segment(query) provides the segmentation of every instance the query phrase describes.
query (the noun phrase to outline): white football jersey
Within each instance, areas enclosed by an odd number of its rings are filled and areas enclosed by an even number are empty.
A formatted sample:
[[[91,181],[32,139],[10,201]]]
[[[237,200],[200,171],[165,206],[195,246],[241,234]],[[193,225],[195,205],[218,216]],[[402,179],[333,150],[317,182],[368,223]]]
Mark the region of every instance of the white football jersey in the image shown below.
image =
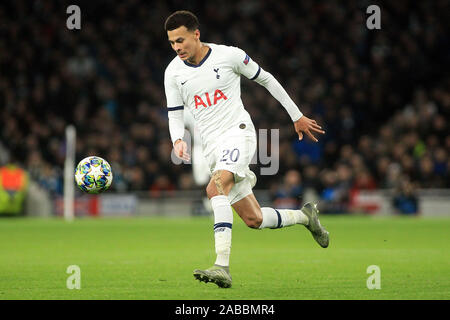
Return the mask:
[[[210,48],[207,54],[198,65],[193,65],[176,57],[172,60],[166,69],[164,82],[167,101],[167,107],[169,111],[173,110],[188,109],[194,117],[200,133],[204,150],[209,148],[220,136],[244,123],[247,133],[255,130],[249,114],[244,108],[241,98],[240,79],[241,74],[252,80],[257,78],[261,70],[259,65],[255,62],[242,50],[236,47],[207,43],[203,43]]]

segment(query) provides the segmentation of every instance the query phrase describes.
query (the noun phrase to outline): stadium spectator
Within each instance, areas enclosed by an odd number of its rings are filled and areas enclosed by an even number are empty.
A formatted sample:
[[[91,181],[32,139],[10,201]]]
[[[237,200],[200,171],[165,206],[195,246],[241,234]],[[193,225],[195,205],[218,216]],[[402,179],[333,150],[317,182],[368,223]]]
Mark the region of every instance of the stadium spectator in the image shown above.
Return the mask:
[[[397,213],[404,214],[412,215],[419,214],[419,205],[418,196],[416,195],[416,191],[414,186],[411,182],[407,176],[403,176],[400,183],[398,188],[396,189],[395,194],[393,198],[393,205],[397,212]]]
[[[324,213],[332,213],[336,214],[343,213],[348,213],[349,207],[349,188],[348,181],[344,180],[340,181],[339,178],[340,178],[335,170],[330,169],[326,169],[322,171],[321,175],[322,191],[320,192],[321,204],[321,211]]]
[[[0,167],[0,216],[6,216],[19,215],[24,213],[25,198],[28,187],[28,175],[26,171],[12,162],[12,163]]]
[[[175,185],[170,181],[169,176],[161,174],[163,175],[158,175],[155,179],[154,183],[150,186],[150,196],[155,198],[160,197],[166,192],[169,194],[175,190]]]
[[[300,209],[302,202],[300,198],[303,192],[301,175],[299,171],[295,170],[289,170],[285,175],[283,180],[283,184],[277,188],[274,197],[274,204],[277,208],[284,209]]]

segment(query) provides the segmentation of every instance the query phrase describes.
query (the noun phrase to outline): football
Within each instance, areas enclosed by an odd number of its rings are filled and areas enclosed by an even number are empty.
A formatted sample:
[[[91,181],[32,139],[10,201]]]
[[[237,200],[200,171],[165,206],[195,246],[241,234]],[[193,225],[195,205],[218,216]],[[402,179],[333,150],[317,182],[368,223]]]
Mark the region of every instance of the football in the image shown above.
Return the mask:
[[[112,170],[110,165],[107,161],[100,157],[96,156],[89,156],[80,161],[75,170],[75,180],[79,188],[83,191],[87,193],[93,194],[97,194],[105,191],[109,188],[111,184],[113,179]]]

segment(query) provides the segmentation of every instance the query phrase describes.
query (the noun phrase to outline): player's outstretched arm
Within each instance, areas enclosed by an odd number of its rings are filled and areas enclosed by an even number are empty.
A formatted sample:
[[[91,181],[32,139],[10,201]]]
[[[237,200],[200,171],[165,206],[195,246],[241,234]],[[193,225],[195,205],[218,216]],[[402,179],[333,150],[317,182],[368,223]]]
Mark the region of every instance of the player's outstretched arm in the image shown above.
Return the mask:
[[[278,100],[286,110],[291,118],[294,124],[295,130],[299,136],[299,140],[303,140],[303,133],[307,134],[314,142],[318,142],[318,139],[311,132],[316,132],[321,134],[325,133],[315,120],[309,118],[303,115],[297,106],[292,100],[284,89],[278,81],[269,73],[260,68],[258,77],[254,80],[258,83],[266,88],[274,98]]]
[[[294,122],[295,131],[296,131],[299,136],[299,140],[303,140],[303,133],[306,133],[314,142],[318,142],[318,140],[312,133],[312,132],[316,132],[322,134],[326,133],[322,129],[322,127],[318,125],[316,121],[307,117],[303,115],[301,118]]]

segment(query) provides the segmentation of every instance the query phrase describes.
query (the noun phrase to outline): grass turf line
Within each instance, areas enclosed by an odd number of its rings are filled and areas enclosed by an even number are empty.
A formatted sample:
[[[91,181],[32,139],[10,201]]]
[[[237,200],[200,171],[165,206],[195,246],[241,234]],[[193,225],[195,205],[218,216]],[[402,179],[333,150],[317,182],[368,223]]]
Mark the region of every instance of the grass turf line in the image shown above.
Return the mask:
[[[36,219],[30,218],[0,219],[0,299],[250,299],[440,299],[450,299],[450,254],[447,247],[450,242],[450,219],[431,219],[402,217],[321,216],[321,222],[330,232],[330,247],[324,250],[315,242],[307,229],[301,226],[272,230],[251,230],[235,215],[230,271],[233,277],[233,288],[221,289],[210,283],[206,284],[195,281],[191,271],[197,268],[208,268],[215,260],[212,218],[150,218],[78,219],[71,224],[59,219]],[[67,275],[66,270],[69,265],[78,265],[81,269],[81,290],[69,290],[66,286]],[[371,265],[378,265],[381,270],[381,290],[368,290],[366,268]]]

